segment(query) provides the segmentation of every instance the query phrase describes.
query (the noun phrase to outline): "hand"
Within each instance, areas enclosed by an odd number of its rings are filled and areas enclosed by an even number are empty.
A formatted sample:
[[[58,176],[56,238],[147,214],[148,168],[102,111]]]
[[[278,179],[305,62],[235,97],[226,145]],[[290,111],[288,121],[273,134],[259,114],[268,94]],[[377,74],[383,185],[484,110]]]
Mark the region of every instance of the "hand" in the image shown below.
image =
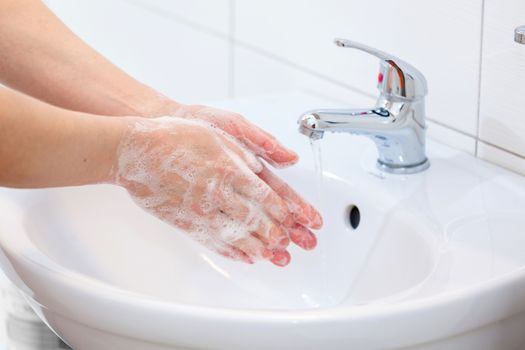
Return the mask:
[[[172,115],[190,119],[202,120],[212,124],[235,138],[247,148],[273,166],[279,168],[283,168],[295,164],[298,160],[297,154],[283,146],[275,137],[251,123],[240,114],[211,107],[199,105],[177,105]],[[304,226],[318,230],[322,225],[322,218],[315,208],[302,199],[299,195],[284,182],[265,167],[258,175],[264,181],[279,195],[286,201],[297,222],[301,224],[289,233],[293,242],[306,249],[313,249],[316,245],[315,236],[302,233],[308,231]]]
[[[243,148],[232,136],[206,122],[175,117],[164,117],[148,119],[138,118],[132,119],[130,127],[119,148],[114,181],[127,189],[138,204],[160,218],[186,231],[194,239],[223,256],[251,263],[260,259],[269,260],[282,267],[290,262],[290,256],[286,249],[291,239],[304,248],[311,249],[316,245],[315,237],[306,226],[317,228],[321,225],[321,216],[280,180],[268,171],[252,153]]]
[[[211,107],[199,105],[178,105],[176,110],[169,115],[191,119],[203,120],[216,126],[235,138],[250,150],[258,156],[264,159],[273,166],[279,168],[292,165],[297,162],[298,158],[296,153],[286,148],[270,134],[251,123],[241,115],[237,113],[222,110]]]

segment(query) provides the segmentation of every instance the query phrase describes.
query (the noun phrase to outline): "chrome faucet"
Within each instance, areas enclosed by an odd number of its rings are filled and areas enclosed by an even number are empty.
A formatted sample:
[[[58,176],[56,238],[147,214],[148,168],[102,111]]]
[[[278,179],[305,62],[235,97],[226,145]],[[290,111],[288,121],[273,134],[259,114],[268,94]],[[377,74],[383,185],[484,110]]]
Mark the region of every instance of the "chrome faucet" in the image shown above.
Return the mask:
[[[379,152],[377,164],[382,171],[398,174],[410,174],[423,171],[428,168],[430,164],[425,153],[425,97],[428,91],[426,81],[422,73],[409,64],[389,54],[356,42],[343,39],[335,39],[335,44],[341,47],[352,48],[366,52],[377,57],[381,60],[377,86],[380,92],[376,106],[366,109],[318,109],[305,112],[298,120],[300,132],[313,139],[319,139],[323,137],[325,132],[346,132],[357,135],[367,136],[375,142]]]

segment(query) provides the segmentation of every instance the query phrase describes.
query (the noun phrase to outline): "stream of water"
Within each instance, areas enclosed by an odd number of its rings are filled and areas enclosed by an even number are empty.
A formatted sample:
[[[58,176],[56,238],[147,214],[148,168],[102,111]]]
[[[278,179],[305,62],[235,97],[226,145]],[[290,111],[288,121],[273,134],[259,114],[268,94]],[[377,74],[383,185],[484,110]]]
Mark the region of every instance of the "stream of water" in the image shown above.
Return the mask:
[[[320,145],[321,140],[310,139],[310,143],[312,151],[313,157],[315,174],[316,190],[316,205],[318,210],[322,211],[322,198],[323,176],[322,156],[321,147],[321,143]]]
[[[310,139],[310,143],[313,156],[314,168],[315,174],[313,180],[315,182],[316,192],[316,196],[313,204],[319,212],[323,215],[323,166],[322,159],[321,140],[316,140]],[[320,259],[317,264],[317,265],[321,272],[320,277],[320,284],[322,292],[321,291],[320,305],[328,303],[331,300],[328,276],[330,275],[328,272],[328,247],[323,243],[324,239],[321,234],[317,234],[318,238],[318,244],[317,248]]]

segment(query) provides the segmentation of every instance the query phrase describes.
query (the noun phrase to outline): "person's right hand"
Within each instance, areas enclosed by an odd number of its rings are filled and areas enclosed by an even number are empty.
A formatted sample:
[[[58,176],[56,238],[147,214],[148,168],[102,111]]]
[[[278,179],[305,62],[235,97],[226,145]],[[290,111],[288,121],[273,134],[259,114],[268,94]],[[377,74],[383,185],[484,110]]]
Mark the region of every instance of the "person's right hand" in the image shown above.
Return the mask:
[[[206,122],[175,117],[148,118],[131,118],[131,125],[119,148],[117,163],[114,170],[114,182],[126,188],[139,205],[163,220],[186,231],[192,238],[214,251],[224,256],[250,263],[260,259],[269,260],[282,267],[290,262],[290,256],[286,249],[291,239],[306,250],[316,246],[316,238],[307,227],[318,228],[321,224],[321,216],[309,205],[301,205],[308,208],[310,219],[306,220],[290,203],[305,203],[294,191],[266,169],[256,156],[241,145],[230,135]]]

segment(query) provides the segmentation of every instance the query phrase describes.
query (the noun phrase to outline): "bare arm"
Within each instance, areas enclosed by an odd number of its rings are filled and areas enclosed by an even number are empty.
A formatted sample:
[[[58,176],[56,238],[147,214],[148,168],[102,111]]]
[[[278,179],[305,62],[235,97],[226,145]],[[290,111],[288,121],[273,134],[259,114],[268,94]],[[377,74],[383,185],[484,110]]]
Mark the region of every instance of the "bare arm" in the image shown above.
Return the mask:
[[[176,108],[178,104],[161,95],[151,88],[132,78],[90,47],[73,33],[39,0],[0,0],[0,82],[15,89],[52,104],[68,109],[103,115],[150,115],[157,116]]]
[[[42,187],[76,185],[103,182],[107,182],[112,167],[119,142],[126,129],[125,118],[109,118],[61,109],[4,88],[0,88],[0,186],[19,187]]]

